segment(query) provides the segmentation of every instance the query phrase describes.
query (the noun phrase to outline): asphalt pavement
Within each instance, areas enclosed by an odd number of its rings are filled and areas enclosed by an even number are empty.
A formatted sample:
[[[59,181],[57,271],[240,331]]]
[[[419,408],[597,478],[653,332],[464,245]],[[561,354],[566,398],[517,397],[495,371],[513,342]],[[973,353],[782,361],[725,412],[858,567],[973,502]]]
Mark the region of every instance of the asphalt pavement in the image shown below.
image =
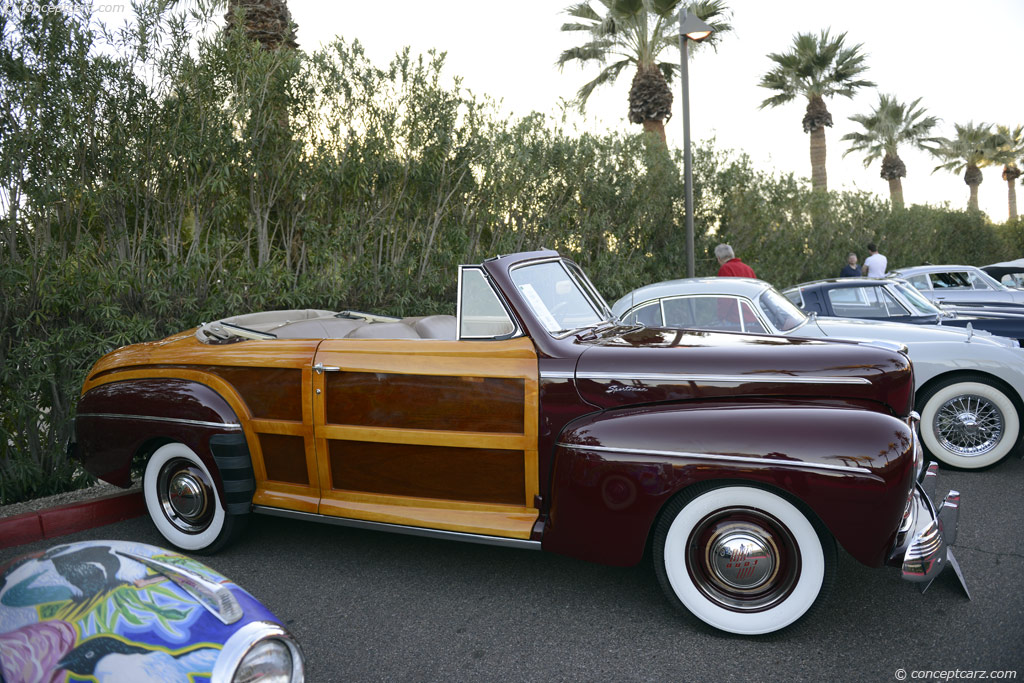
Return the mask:
[[[722,681],[733,680],[846,681],[955,680],[1000,677],[1024,680],[1024,462],[1017,455],[985,472],[940,471],[939,493],[955,487],[964,495],[956,551],[974,600],[965,597],[951,572],[943,574],[923,596],[915,585],[900,580],[896,569],[867,569],[841,551],[835,590],[818,611],[783,632],[753,638],[722,634],[671,608],[660,592],[649,560],[633,568],[605,567],[550,554],[411,537],[256,515],[241,541],[218,554],[200,558],[254,593],[289,627],[305,650],[309,681]],[[0,565],[19,554],[71,540],[114,538],[165,545],[146,517],[0,551]]]

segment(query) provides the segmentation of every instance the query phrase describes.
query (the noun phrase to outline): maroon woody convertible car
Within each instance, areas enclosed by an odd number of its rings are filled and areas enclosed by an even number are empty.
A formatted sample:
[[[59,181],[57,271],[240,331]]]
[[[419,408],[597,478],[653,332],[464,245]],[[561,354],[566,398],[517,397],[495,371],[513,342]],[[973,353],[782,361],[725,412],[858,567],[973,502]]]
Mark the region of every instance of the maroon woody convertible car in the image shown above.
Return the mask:
[[[190,552],[212,552],[231,540],[256,513],[558,553],[611,565],[635,565],[650,548],[659,581],[670,601],[718,629],[743,634],[767,633],[790,625],[821,601],[834,579],[837,543],[867,566],[895,565],[906,579],[928,584],[953,559],[959,494],[934,502],[935,469],[925,470],[914,427],[912,366],[899,347],[623,325],[577,266],[549,250],[498,257],[459,270],[457,315],[397,319],[348,311],[294,310],[238,315],[153,342],[124,347],[103,357],[88,374],[78,408],[74,451],[91,473],[116,484],[129,485],[134,460],[144,466],[144,492],[152,519],[167,541]]]

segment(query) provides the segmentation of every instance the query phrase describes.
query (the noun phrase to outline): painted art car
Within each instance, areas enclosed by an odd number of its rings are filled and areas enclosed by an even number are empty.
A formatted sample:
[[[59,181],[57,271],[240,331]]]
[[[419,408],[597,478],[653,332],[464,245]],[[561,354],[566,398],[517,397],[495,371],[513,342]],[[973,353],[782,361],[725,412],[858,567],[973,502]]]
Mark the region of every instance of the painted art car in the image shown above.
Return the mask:
[[[906,281],[894,278],[833,278],[798,284],[781,292],[804,312],[827,316],[868,319],[911,324],[942,325],[965,328],[969,325],[974,329],[1013,339],[1020,343],[1024,340],[1024,307],[1018,312],[1007,312],[1003,308],[961,307],[935,304],[922,295]]]
[[[302,651],[281,623],[253,596],[211,568],[181,554],[146,544],[122,541],[86,541],[60,545],[15,559],[0,569],[0,680],[10,683],[54,683],[73,680],[89,680],[101,683],[165,683],[171,681],[250,683],[269,681],[300,683],[305,679]]]
[[[891,271],[887,276],[905,279],[925,296],[931,301],[961,305],[1019,305],[1024,304],[1024,290],[1009,288],[981,269],[973,266],[953,265],[927,265],[902,268]]]
[[[509,255],[459,268],[455,314],[398,319],[346,311],[294,310],[239,315],[107,354],[89,371],[78,406],[73,451],[89,471],[114,484],[129,485],[133,461],[144,466],[143,487],[151,518],[164,537],[180,548],[209,552],[227,543],[249,517],[263,514],[508,547],[548,551],[609,565],[634,566],[650,547],[659,581],[671,603],[724,631],[747,634],[774,632],[796,621],[822,600],[835,572],[836,542],[866,566],[900,566],[903,578],[928,584],[945,566],[957,566],[952,552],[959,493],[933,502],[934,469],[925,472],[916,434],[911,364],[897,347],[650,328],[619,322],[579,267],[550,250]]]
[[[913,363],[917,394],[915,408],[921,415],[920,435],[927,451],[938,460],[955,468],[974,469],[994,465],[1019,446],[1024,415],[1024,352],[1016,341],[978,331],[938,325],[913,325],[861,319],[820,317],[806,314],[766,282],[753,279],[725,277],[674,280],[641,287],[617,301],[612,310],[625,321],[687,329],[732,330],[797,338],[871,340],[905,345]]]

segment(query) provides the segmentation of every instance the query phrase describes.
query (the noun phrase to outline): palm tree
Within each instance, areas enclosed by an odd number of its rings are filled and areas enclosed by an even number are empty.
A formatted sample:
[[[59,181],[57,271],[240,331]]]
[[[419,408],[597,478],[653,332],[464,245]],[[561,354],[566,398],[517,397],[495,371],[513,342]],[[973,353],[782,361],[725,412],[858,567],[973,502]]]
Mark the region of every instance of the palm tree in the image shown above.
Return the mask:
[[[597,87],[615,81],[625,68],[633,65],[636,69],[629,95],[629,122],[643,125],[645,131],[657,133],[665,141],[664,123],[671,117],[672,93],[669,85],[680,67],[678,59],[674,62],[657,61],[659,56],[666,48],[679,48],[677,16],[681,0],[598,0],[605,10],[603,15],[592,7],[589,0],[584,0],[566,9],[566,13],[581,21],[563,24],[561,31],[579,31],[588,34],[585,44],[563,51],[557,62],[560,68],[574,60],[583,66],[595,61],[603,67],[598,76],[579,89],[576,99],[581,111],[589,97]],[[724,0],[701,0],[689,4],[689,10],[713,27],[714,31],[703,43],[716,45],[724,33],[732,30]]]
[[[226,22],[225,30],[230,31],[241,21],[241,27],[247,38],[259,42],[265,50],[275,50],[282,46],[292,49],[297,48],[296,35],[296,25],[292,19],[286,0],[226,0],[227,11],[225,16]]]
[[[908,104],[900,103],[894,96],[879,93],[879,103],[869,115],[851,115],[850,120],[862,125],[864,132],[853,132],[845,135],[840,139],[852,143],[843,156],[856,152],[865,152],[864,167],[869,167],[873,161],[882,158],[881,177],[889,183],[891,203],[894,208],[902,208],[904,204],[901,178],[906,176],[906,166],[898,154],[898,145],[908,144],[919,149],[929,150],[929,144],[937,143],[939,139],[928,135],[938,122],[938,117],[925,116],[925,110],[918,107],[921,97]]]
[[[1017,178],[1021,176],[1022,170],[1017,166],[1017,161],[1024,158],[1024,126],[1018,126],[1012,130],[1007,126],[997,126],[997,133],[1001,139],[999,145],[995,162],[1004,164],[1002,177],[1008,184],[1008,209],[1009,221],[1014,221],[1018,218],[1015,185]]]
[[[761,108],[778,106],[789,102],[802,95],[807,99],[806,113],[803,119],[803,130],[810,134],[810,153],[812,173],[812,187],[816,190],[827,191],[825,126],[832,126],[832,117],[825,104],[824,98],[839,95],[852,98],[858,88],[875,86],[873,82],[857,78],[868,69],[865,63],[866,56],[861,52],[862,44],[847,48],[845,44],[846,32],[832,38],[827,28],[817,36],[811,33],[797,34],[794,38],[792,50],[785,53],[775,53],[767,55],[777,65],[763,76],[759,86],[778,91],[778,95],[763,100]]]
[[[991,124],[974,124],[970,122],[965,125],[955,124],[956,138],[940,138],[937,147],[932,150],[933,155],[945,162],[934,168],[933,173],[939,170],[946,170],[956,173],[964,172],[964,182],[970,187],[969,210],[979,211],[978,200],[978,188],[983,179],[981,168],[993,164],[997,158],[1000,139],[998,135],[993,134]]]

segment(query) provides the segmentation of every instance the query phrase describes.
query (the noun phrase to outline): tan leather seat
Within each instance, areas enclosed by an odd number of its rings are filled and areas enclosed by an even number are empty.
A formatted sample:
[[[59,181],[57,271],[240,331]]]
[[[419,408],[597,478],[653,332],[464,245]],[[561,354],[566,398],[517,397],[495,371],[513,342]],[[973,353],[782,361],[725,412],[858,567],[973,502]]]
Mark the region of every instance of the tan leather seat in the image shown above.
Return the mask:
[[[424,317],[415,322],[414,328],[421,338],[426,339],[453,340],[457,339],[457,329],[455,317],[450,315],[434,315]]]
[[[367,325],[366,321],[332,317],[309,320],[301,320],[284,325],[274,330],[278,338],[287,339],[316,339],[343,338],[347,336],[357,328]]]
[[[402,322],[390,322],[388,323],[376,323],[366,324],[356,328],[346,336],[349,338],[353,338],[402,339],[419,339],[420,337],[414,329],[408,325]]]

